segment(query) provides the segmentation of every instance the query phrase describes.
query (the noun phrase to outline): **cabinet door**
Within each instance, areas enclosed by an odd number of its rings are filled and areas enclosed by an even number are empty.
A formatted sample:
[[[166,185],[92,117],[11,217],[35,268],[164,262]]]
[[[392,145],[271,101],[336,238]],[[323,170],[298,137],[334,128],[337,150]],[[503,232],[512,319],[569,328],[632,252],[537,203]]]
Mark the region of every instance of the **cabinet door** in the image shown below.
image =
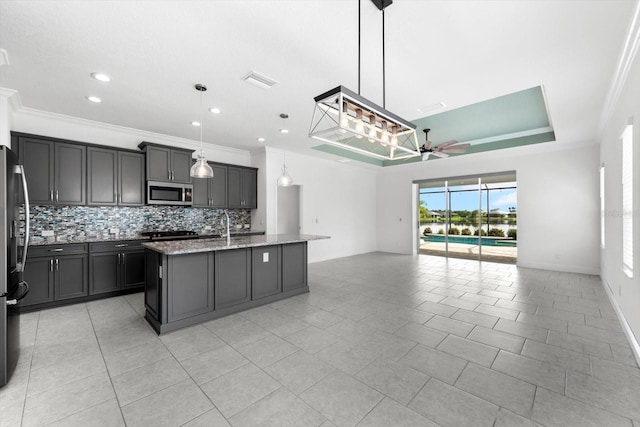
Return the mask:
[[[54,301],[54,286],[53,277],[54,259],[49,257],[35,258],[28,258],[24,273],[24,280],[29,284],[29,292],[25,298],[20,303],[22,307],[36,304]]]
[[[146,166],[147,176],[147,180],[162,181],[170,181],[170,149],[157,147],[147,146],[146,150],[147,160]]]
[[[307,286],[307,243],[295,243],[291,244],[282,245],[282,262],[283,292],[285,292],[300,288],[303,288]]]
[[[168,258],[168,283],[174,284],[168,288],[167,302],[168,318],[169,322],[178,320],[213,311],[214,307],[213,268],[213,253],[198,253],[179,256],[172,256]]]
[[[72,255],[63,257],[56,258],[55,273],[55,282],[54,293],[56,301],[61,300],[85,296],[88,294],[88,264],[87,255]]]
[[[125,288],[135,287],[144,285],[145,281],[145,253],[142,249],[141,251],[136,251],[124,252],[121,259],[122,265],[122,287]]]
[[[243,170],[242,188],[243,200],[242,207],[248,209],[257,209],[257,171],[255,170],[245,169],[247,170]]]
[[[211,179],[194,178],[192,179],[193,191],[193,207],[210,207],[210,202],[211,198],[209,188]],[[215,178],[215,169],[214,171],[214,180]]]
[[[86,147],[81,145],[59,143],[55,143],[55,202],[59,204],[72,205],[86,205]]]
[[[228,167],[228,208],[243,208],[242,200],[242,169],[237,168],[233,167]]]
[[[54,179],[54,143],[50,141],[30,138],[19,138],[19,154],[20,162],[24,167],[28,185],[30,200],[32,204],[49,204],[53,202]]]
[[[210,197],[212,201],[211,207],[220,208],[227,208],[228,204],[227,197],[227,182],[228,166],[212,165],[214,173],[214,177],[210,180],[209,185]]]
[[[172,179],[172,181],[176,182],[185,183],[191,183],[190,170],[192,163],[192,157],[191,153],[187,151],[175,150],[171,150]]]
[[[118,193],[120,198],[119,205],[128,206],[141,206],[145,204],[145,186],[144,173],[145,169],[144,162],[144,154],[124,152],[118,152]]]
[[[121,288],[119,283],[121,255],[120,253],[107,252],[107,253],[90,254],[90,270],[89,293],[91,295],[115,291]]]
[[[281,292],[280,246],[269,246],[265,247],[258,247],[252,248],[252,300],[254,300],[279,293]]]
[[[232,250],[217,251],[215,254],[215,296],[216,310],[236,305],[250,300],[251,295],[250,291],[251,279],[251,256],[249,249],[236,249]]]
[[[87,149],[88,169],[88,205],[116,205],[118,201],[117,198],[117,162],[118,158],[117,151],[113,150],[90,147]]]

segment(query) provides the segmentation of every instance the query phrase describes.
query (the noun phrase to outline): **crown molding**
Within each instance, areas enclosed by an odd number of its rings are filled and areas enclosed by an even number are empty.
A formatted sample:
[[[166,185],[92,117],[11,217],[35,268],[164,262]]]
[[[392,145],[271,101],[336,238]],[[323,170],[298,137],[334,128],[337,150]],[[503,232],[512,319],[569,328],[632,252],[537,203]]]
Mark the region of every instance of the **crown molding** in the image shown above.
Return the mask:
[[[9,104],[14,113],[23,108],[22,102],[20,97],[18,91],[8,88],[0,87],[0,97],[8,98]]]
[[[29,116],[40,118],[49,119],[70,124],[91,127],[105,130],[125,133],[134,135],[142,141],[177,143],[186,148],[200,149],[200,141],[193,140],[169,135],[132,128],[71,116],[25,107],[21,107],[17,113]],[[203,145],[207,148],[239,155],[249,155],[250,151],[209,143],[203,141]]]
[[[640,0],[636,0],[634,11],[632,14],[622,50],[620,54],[613,78],[608,91],[598,129],[598,139],[601,139],[607,124],[612,116],[626,82],[628,75],[640,46]]]

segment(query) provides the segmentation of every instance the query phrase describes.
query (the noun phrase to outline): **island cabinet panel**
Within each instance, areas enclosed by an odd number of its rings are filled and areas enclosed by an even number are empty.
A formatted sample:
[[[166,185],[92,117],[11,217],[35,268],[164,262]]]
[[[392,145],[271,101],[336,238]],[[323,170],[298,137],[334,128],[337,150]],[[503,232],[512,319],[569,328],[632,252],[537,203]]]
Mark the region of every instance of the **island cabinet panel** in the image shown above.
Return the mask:
[[[280,254],[283,247],[279,246],[274,246],[258,247],[252,248],[252,300],[258,299],[277,294],[283,291],[282,290]]]
[[[190,255],[176,256],[168,258],[167,272],[168,280],[174,285],[168,290],[167,311],[167,318],[169,322],[175,321],[210,312],[214,310],[214,288],[209,278],[213,277],[214,257],[213,253],[199,253]]]
[[[162,275],[161,273],[163,266],[162,262],[163,258],[159,253],[149,250],[145,250],[145,269],[146,273],[145,286],[145,307],[147,316],[150,315],[157,323],[164,322],[160,315],[162,306],[161,302],[162,298]]]
[[[237,305],[251,300],[251,249],[234,249],[232,250],[217,251],[215,255],[215,309],[217,310]]]
[[[283,292],[287,292],[293,290],[307,287],[307,242],[298,243],[283,245],[282,250],[282,280]]]

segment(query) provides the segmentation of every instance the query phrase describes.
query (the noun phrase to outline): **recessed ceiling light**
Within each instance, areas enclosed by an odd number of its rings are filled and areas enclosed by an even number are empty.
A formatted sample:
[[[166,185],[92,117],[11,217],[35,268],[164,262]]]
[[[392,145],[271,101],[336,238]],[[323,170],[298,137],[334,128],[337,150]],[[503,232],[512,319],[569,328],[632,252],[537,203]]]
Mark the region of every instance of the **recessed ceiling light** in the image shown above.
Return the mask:
[[[241,79],[251,84],[263,89],[268,89],[277,83],[275,80],[254,71],[250,72]]]
[[[196,121],[194,121],[190,122],[191,125],[197,127],[199,127],[201,125],[200,122]]]
[[[289,132],[289,130],[287,129],[280,129],[280,132],[284,134],[290,133]]]
[[[257,140],[259,142],[265,142],[265,138],[261,137],[258,137]]]
[[[96,96],[87,96],[86,99],[94,103],[100,103],[102,102],[101,98],[100,98]]]
[[[95,72],[91,74],[92,77],[97,80],[103,82],[111,82],[111,77],[103,73],[99,73]]]
[[[222,111],[220,109],[215,107],[211,107],[210,109],[209,107],[209,111],[214,114],[218,114]]]

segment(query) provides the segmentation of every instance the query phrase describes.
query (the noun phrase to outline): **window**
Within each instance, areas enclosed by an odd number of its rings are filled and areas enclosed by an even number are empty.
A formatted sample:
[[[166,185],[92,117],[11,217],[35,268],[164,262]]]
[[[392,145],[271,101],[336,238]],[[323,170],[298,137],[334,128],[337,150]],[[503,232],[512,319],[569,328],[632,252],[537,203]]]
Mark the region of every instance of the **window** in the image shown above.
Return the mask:
[[[626,126],[621,138],[622,142],[622,218],[623,264],[622,268],[629,278],[633,278],[633,179],[633,126],[630,124]]]
[[[601,248],[605,248],[605,167],[603,163],[600,169],[600,205],[601,209],[600,224],[601,228],[600,230]]]

